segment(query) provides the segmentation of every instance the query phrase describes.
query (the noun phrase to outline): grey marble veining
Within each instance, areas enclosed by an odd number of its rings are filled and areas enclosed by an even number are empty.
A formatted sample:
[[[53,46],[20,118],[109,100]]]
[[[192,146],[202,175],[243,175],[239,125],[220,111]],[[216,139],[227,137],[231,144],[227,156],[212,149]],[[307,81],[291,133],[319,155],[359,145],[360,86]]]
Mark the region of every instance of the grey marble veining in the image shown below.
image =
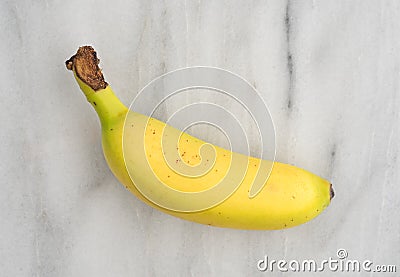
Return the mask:
[[[400,190],[399,186],[400,108],[400,3],[395,1],[177,1],[2,1],[0,5],[0,59],[2,63],[0,70],[1,159],[0,166],[2,192],[0,196],[0,270],[4,276],[263,276],[282,276],[280,272],[262,273],[257,270],[257,261],[266,255],[276,259],[324,259],[335,257],[338,248],[345,248],[352,259],[368,259],[377,264],[396,264],[400,271]],[[99,54],[106,78],[125,104],[129,104],[140,89],[153,79],[171,70],[194,65],[205,65],[223,68],[239,74],[256,87],[268,105],[276,127],[277,160],[302,167],[331,180],[336,190],[336,197],[324,213],[305,225],[281,231],[243,231],[214,228],[180,220],[151,209],[128,193],[111,174],[102,155],[99,124],[94,112],[78,89],[70,73],[65,70],[64,61],[83,44],[92,44]],[[162,106],[161,113],[168,115],[178,107],[193,100],[187,97]],[[216,139],[212,129],[194,129],[210,140]],[[309,273],[288,272],[287,276],[309,276]],[[324,276],[337,276],[327,270]]]

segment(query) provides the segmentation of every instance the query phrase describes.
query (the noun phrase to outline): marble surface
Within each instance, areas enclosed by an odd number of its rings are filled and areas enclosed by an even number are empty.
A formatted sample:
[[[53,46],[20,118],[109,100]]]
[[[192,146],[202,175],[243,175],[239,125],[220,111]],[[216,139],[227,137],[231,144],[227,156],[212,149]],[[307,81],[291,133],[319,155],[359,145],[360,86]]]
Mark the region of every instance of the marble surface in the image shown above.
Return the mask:
[[[370,259],[376,264],[396,264],[400,272],[400,157],[400,1],[394,1],[167,1],[0,1],[0,59],[3,65],[0,69],[1,158],[0,231],[0,269],[3,276],[280,276],[280,272],[258,272],[256,263],[266,255],[273,259],[325,259],[336,256],[337,249],[344,248],[352,259]],[[281,231],[241,231],[204,226],[171,217],[149,208],[126,191],[111,174],[102,155],[99,123],[94,112],[78,89],[70,73],[65,70],[64,61],[83,44],[92,44],[99,53],[107,80],[126,104],[151,80],[168,71],[192,65],[206,65],[224,68],[239,74],[256,87],[269,107],[276,127],[277,160],[302,167],[331,180],[336,190],[334,201],[322,215],[305,225]],[[287,276],[310,276],[310,273],[288,272]],[[204,135],[213,140],[212,131]],[[324,276],[335,275],[327,271]]]

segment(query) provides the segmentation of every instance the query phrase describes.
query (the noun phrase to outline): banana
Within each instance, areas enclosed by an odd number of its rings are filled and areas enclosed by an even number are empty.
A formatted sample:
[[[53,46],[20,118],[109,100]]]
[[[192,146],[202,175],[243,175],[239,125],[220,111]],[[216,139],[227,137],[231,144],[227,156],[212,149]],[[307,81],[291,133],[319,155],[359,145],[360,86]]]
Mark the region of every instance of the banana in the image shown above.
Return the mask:
[[[88,45],[79,48],[76,54],[66,61],[67,68],[73,71],[76,80],[88,101],[94,108],[100,119],[102,130],[102,145],[105,158],[111,170],[116,177],[128,190],[145,203],[168,214],[190,221],[215,226],[239,229],[268,230],[289,228],[310,221],[323,211],[329,204],[334,195],[332,185],[327,181],[303,169],[274,161],[272,170],[262,190],[254,197],[249,197],[249,192],[258,169],[267,167],[270,162],[232,152],[210,144],[172,127],[156,119],[131,111],[121,103],[105,80],[98,65],[99,61],[93,48]],[[228,175],[227,185],[232,192],[221,198],[222,194],[226,193],[226,189],[215,189],[214,185],[223,182]],[[229,187],[233,180],[239,180],[238,187]],[[187,169],[190,174],[186,175],[178,171]],[[171,162],[176,165],[178,169],[171,167]],[[198,191],[200,196],[194,197]],[[215,204],[207,206],[211,202]]]

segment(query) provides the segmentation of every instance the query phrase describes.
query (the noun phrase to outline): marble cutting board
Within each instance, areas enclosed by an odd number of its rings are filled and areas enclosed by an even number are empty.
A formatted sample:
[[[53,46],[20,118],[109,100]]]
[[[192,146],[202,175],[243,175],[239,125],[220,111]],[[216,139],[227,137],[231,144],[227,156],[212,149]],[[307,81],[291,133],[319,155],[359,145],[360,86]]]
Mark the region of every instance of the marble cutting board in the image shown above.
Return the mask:
[[[3,276],[255,276],[267,274],[258,271],[256,263],[266,255],[273,259],[327,259],[335,256],[338,248],[345,248],[352,259],[368,259],[377,264],[397,264],[400,259],[400,158],[400,1],[393,1],[146,1],[24,1],[0,2],[0,72],[1,156],[0,167],[2,191],[0,195],[0,269]],[[149,82],[164,73],[187,66],[202,65],[220,67],[239,74],[257,88],[269,108],[276,127],[277,160],[302,167],[331,180],[336,190],[336,196],[329,208],[318,218],[302,226],[281,231],[243,231],[214,228],[176,219],[149,208],[133,197],[118,183],[109,170],[102,155],[99,124],[95,114],[78,89],[70,73],[65,70],[64,61],[74,53],[79,45],[92,44],[99,52],[106,78],[126,105]],[[164,116],[191,99],[185,98],[164,107]],[[216,140],[211,129],[197,129],[207,140]],[[311,276],[307,273],[290,272],[284,276]],[[275,271],[268,276],[282,276],[281,272]],[[326,270],[325,276],[337,276]]]

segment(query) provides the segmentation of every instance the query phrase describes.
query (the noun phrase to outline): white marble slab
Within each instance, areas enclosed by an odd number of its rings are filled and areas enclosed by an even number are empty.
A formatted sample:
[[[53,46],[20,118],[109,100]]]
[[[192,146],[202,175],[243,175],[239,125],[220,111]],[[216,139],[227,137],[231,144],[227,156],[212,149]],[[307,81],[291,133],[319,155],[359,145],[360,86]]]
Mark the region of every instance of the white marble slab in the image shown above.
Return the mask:
[[[277,259],[325,259],[336,256],[337,248],[346,248],[351,259],[369,259],[378,264],[396,264],[400,272],[400,188],[399,184],[400,160],[400,1],[149,1],[26,1],[1,1],[0,6],[0,72],[1,156],[0,167],[2,191],[0,195],[0,270],[4,276],[261,276],[255,263],[265,255]],[[99,124],[95,114],[78,89],[70,73],[65,70],[64,61],[83,44],[91,44],[98,50],[107,80],[127,105],[140,89],[157,76],[178,68],[195,65],[210,65],[230,70],[244,77],[257,88],[268,105],[276,126],[277,160],[297,165],[332,180],[337,194],[329,208],[319,217],[305,225],[282,231],[243,231],[214,228],[176,219],[149,208],[129,194],[113,177],[102,156]],[[212,132],[205,130],[204,136],[212,140]],[[287,276],[310,276],[291,272]],[[166,106],[167,115],[174,107]],[[276,271],[268,276],[283,274]]]

